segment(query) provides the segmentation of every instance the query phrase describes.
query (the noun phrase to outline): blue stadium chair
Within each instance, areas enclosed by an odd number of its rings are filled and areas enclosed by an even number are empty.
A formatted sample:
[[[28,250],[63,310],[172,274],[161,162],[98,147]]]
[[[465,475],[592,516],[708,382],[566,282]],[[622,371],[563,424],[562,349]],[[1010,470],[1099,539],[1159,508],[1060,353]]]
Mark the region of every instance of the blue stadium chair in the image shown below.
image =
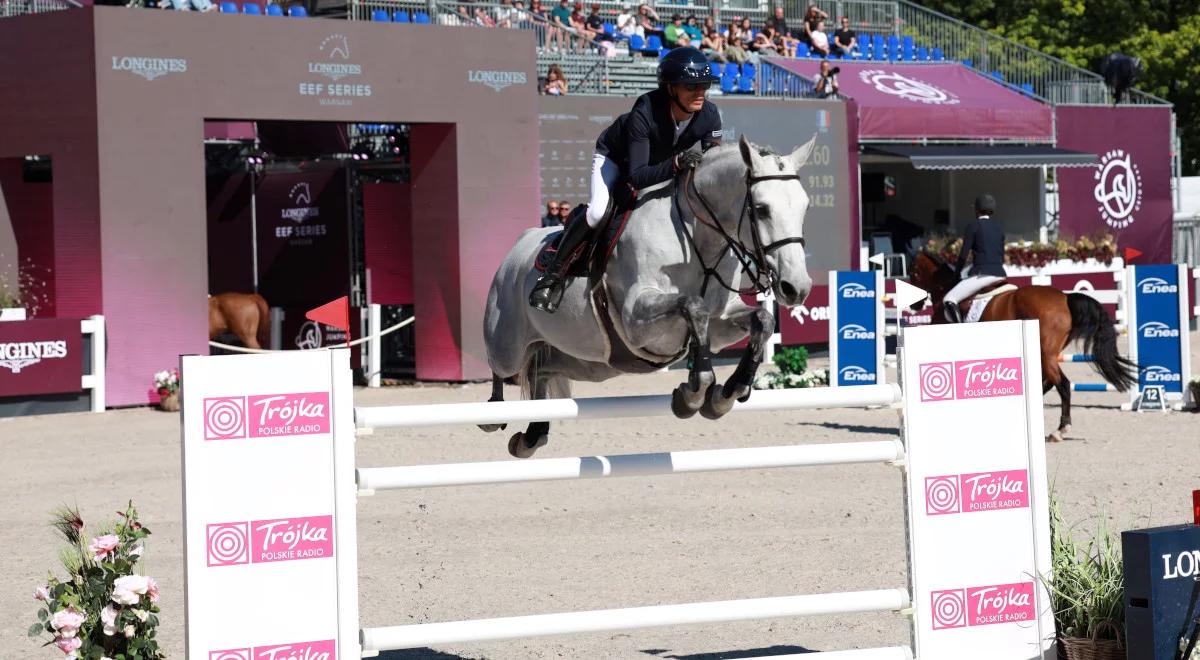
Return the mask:
[[[650,35],[647,39],[645,49],[648,52],[658,53],[663,50],[663,46],[661,38],[657,35]]]
[[[726,94],[733,94],[736,88],[739,72],[739,68],[737,64],[733,62],[726,62],[723,68],[720,84],[721,91]]]
[[[917,48],[916,57],[917,61],[929,61],[929,52],[927,47],[922,46]]]
[[[268,4],[267,7],[267,12],[266,12],[268,16],[284,16],[284,12],[282,6],[275,4]]]
[[[402,9],[395,11],[393,18],[394,22],[401,23],[410,23],[410,18],[409,14],[407,10]]]
[[[1021,90],[1027,94],[1032,96],[1035,92],[1032,84],[1027,82],[1020,85]]]
[[[615,26],[613,23],[609,23],[605,22],[607,23],[603,23],[603,30],[605,34],[611,37],[615,34]]]
[[[1004,82],[1004,77],[1002,73],[998,70],[994,70],[991,72],[991,76],[998,81]]]
[[[415,12],[413,16],[413,23],[418,24],[430,24],[431,20],[429,15],[425,12]]]
[[[371,20],[375,22],[390,22],[391,20],[389,13],[383,9],[375,9],[372,13]]]
[[[894,35],[890,35],[887,39],[887,55],[888,59],[893,61],[899,59],[900,53],[900,42],[898,37]]]
[[[873,55],[873,60],[880,61],[886,59],[885,41],[882,35],[877,34],[872,37]]]
[[[295,5],[288,8],[288,17],[304,18],[308,16],[306,9],[303,6]]]
[[[746,94],[754,94],[753,84],[756,79],[756,72],[755,65],[748,61],[743,63],[740,76],[738,80],[738,92]]]
[[[915,41],[913,37],[907,35],[902,38],[902,49],[915,49]]]
[[[796,58],[808,58],[810,55],[810,50],[809,45],[803,42],[798,42],[796,49]]]
[[[643,36],[634,33],[630,38],[629,48],[631,52],[643,51],[645,47],[645,41]]]
[[[968,68],[974,68],[972,59],[964,59],[963,61],[962,59],[962,64]]]
[[[248,2],[243,5],[243,14],[248,15],[262,15],[262,9],[258,3],[254,2]]]
[[[237,4],[233,2],[221,2],[219,8],[220,13],[234,13],[232,14],[240,13]]]
[[[933,61],[944,61],[944,53],[940,47],[934,47],[931,53]]]

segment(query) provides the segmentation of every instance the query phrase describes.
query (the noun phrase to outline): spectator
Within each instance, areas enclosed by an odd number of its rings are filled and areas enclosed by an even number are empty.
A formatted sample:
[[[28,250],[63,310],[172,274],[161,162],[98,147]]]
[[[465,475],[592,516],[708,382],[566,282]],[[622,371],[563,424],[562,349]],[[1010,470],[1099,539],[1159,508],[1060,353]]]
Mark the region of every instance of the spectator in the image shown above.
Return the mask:
[[[725,39],[724,52],[727,59],[741,65],[749,59],[749,54],[744,45],[741,28],[736,20],[729,27],[728,35]]]
[[[725,40],[713,27],[709,27],[705,35],[700,42],[700,50],[712,61],[723,63],[727,62],[727,57],[725,53]]]
[[[549,67],[543,93],[548,95],[565,96],[568,92],[568,85],[564,74],[559,64],[555,63]]]
[[[762,56],[779,55],[783,55],[777,43],[777,35],[772,25],[768,24],[760,31],[755,36],[752,46],[752,50]]]
[[[600,14],[600,4],[591,4],[591,11],[585,20],[585,24],[587,28],[594,36],[597,41],[613,39],[604,30],[604,21]]]
[[[483,27],[496,27],[498,22],[491,16],[483,6],[476,6],[474,10],[474,22]]]
[[[711,15],[705,17],[700,31],[704,34],[708,34],[709,31],[717,31],[715,20]]]
[[[549,33],[548,40],[551,50],[561,47],[563,50],[567,50],[572,11],[569,5],[569,0],[559,0],[558,6],[553,9],[548,17],[550,25],[548,29]]]
[[[811,34],[817,27],[818,21],[825,20],[829,18],[828,14],[815,5],[810,5],[805,14],[800,39],[812,46]]]
[[[571,209],[569,202],[566,200],[560,200],[559,205],[559,221],[560,225],[565,225],[570,215]]]
[[[739,37],[742,48],[748,53],[754,53],[753,45],[755,37],[754,29],[752,29],[750,19],[747,17],[741,19],[739,27]]]
[[[856,32],[850,28],[850,21],[848,17],[842,16],[840,20],[841,27],[834,33],[834,41],[832,49],[834,53],[843,56],[848,56],[857,50],[857,41]]]
[[[520,19],[519,12],[513,5],[513,0],[500,0],[501,5],[497,10],[495,19],[497,27],[509,28],[514,26]]]
[[[685,36],[687,34],[683,27],[683,16],[677,13],[671,17],[671,24],[665,29],[664,44],[669,48],[675,48],[680,46],[679,41],[681,36]]]
[[[626,40],[635,35],[645,37],[644,29],[638,24],[638,16],[632,12],[632,4],[626,3],[617,17],[616,22],[616,33]]]
[[[773,18],[769,22],[773,25],[781,40],[784,48],[794,56],[797,47],[801,40],[787,24],[783,7],[780,6],[775,9]]]
[[[704,34],[697,25],[696,19],[694,15],[689,15],[686,19],[683,28],[689,38],[689,42],[693,45],[697,45],[702,42]]]
[[[656,12],[648,4],[641,4],[638,9],[639,21],[643,31],[643,36],[647,37],[654,36],[665,37],[665,32],[657,27],[657,23],[661,20]]]
[[[810,33],[811,47],[813,52],[820,54],[821,57],[828,57],[831,53],[829,40],[828,36],[825,32],[825,24],[823,20],[820,20],[816,23],[816,27]]]
[[[541,227],[556,227],[561,225],[559,213],[559,204],[556,200],[551,200],[546,203],[546,214],[541,220]]]
[[[837,75],[840,71],[840,67],[831,67],[829,60],[823,60],[820,64],[819,74],[814,77],[815,86],[814,93],[815,98],[824,98],[837,97],[839,90],[837,79]]]
[[[215,11],[219,8],[209,0],[162,0],[159,6],[165,9],[173,9],[183,11],[194,10],[200,12],[210,12]]]
[[[576,3],[573,11],[570,16],[570,25],[574,32],[579,38],[575,40],[576,51],[582,51],[593,41],[595,34],[587,27],[586,18],[582,13],[583,7],[582,3]]]

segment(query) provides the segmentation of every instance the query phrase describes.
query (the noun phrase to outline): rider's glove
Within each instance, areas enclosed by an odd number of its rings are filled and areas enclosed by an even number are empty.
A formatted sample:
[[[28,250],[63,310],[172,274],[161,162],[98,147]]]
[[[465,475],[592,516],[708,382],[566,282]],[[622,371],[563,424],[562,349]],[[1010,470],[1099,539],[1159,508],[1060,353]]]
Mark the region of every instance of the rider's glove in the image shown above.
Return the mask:
[[[676,172],[682,172],[693,168],[699,163],[703,156],[701,152],[690,150],[681,153],[675,156],[675,168]]]

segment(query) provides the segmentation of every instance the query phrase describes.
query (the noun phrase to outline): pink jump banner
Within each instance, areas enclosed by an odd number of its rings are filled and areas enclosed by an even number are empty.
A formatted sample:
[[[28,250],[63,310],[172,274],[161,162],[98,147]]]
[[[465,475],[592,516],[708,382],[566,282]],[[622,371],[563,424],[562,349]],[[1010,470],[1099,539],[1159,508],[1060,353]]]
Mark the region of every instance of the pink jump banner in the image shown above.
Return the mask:
[[[928,138],[1053,140],[1054,132],[1050,108],[998,82],[957,63],[916,65],[879,62],[842,62],[835,63],[841,69],[837,77],[840,94],[854,100],[858,104],[859,120],[858,139]],[[817,75],[819,68],[818,60],[772,60],[772,64],[777,65],[809,79]]]
[[[0,323],[0,397],[75,392],[82,390],[82,341],[80,319],[33,319]]]
[[[1099,163],[1093,167],[1059,169],[1060,233],[1076,237],[1113,232],[1121,248],[1135,248],[1143,253],[1136,263],[1168,263],[1172,260],[1171,143],[1171,108],[1163,106],[1098,107],[1094,106],[1059,106],[1056,111],[1059,147],[1099,154]]]

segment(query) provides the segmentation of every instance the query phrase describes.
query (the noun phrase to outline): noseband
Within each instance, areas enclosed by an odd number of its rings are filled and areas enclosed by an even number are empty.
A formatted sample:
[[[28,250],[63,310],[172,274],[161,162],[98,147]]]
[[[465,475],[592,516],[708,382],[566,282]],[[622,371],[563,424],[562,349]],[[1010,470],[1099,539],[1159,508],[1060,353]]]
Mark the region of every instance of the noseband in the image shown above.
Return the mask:
[[[772,180],[802,180],[798,174],[781,174],[753,176],[751,168],[747,166],[743,208],[739,214],[736,234],[732,236],[718,222],[716,213],[695,185],[695,167],[689,172],[688,179],[683,187],[683,194],[696,220],[719,233],[726,245],[711,268],[705,264],[693,237],[681,220],[681,225],[705,273],[705,277],[701,290],[701,296],[705,295],[710,278],[714,278],[727,290],[740,294],[765,293],[780,281],[780,274],[767,261],[767,256],[772,252],[787,245],[795,243],[806,246],[804,237],[787,237],[763,246],[759,231],[760,221],[752,201],[751,190],[755,184]],[[736,288],[724,281],[716,269],[725,253],[732,252],[742,265],[744,271],[751,279],[752,287],[745,290]],[[749,217],[752,246],[747,246],[740,238],[744,222]],[[693,197],[699,201],[704,210],[712,220],[708,220],[698,213],[692,201]]]

